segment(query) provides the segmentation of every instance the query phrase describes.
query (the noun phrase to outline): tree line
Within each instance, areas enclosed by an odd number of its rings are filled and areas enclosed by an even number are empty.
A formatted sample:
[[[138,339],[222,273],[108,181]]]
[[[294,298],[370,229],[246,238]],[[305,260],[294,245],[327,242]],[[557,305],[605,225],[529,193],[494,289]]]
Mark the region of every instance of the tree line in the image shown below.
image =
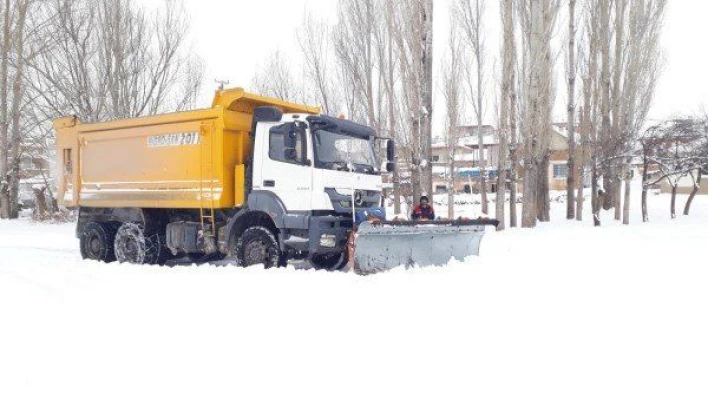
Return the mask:
[[[591,207],[594,224],[600,226],[602,210],[613,210],[614,218],[629,224],[631,166],[641,155],[648,114],[664,61],[660,40],[667,0],[450,0],[446,5],[449,9],[449,20],[433,19],[433,0],[337,0],[338,19],[331,21],[306,12],[297,34],[302,61],[301,70],[279,50],[261,65],[251,84],[256,91],[284,98],[321,104],[324,112],[336,116],[343,112],[348,118],[370,125],[397,143],[400,170],[393,177],[395,213],[401,212],[401,180],[410,181],[412,188],[407,201],[432,192],[432,111],[445,113],[444,137],[450,161],[455,158],[462,120],[474,120],[479,143],[481,212],[491,214],[487,192],[491,180],[487,169],[496,169],[495,186],[510,190],[497,189],[494,212],[502,227],[533,227],[550,219],[550,191],[549,176],[551,132],[559,88],[564,86],[566,106],[565,124],[568,137],[567,218],[582,220],[585,207]],[[499,154],[496,165],[484,165],[483,124],[496,124]],[[433,21],[450,27],[448,43],[433,54]],[[448,185],[454,188],[455,162],[449,161]],[[441,96],[444,109],[433,110],[433,92]],[[442,54],[442,67],[433,74],[433,55]],[[490,34],[499,34],[497,50],[487,45]],[[448,216],[455,216],[450,192]],[[585,204],[586,186],[590,186],[590,204]],[[522,184],[522,193],[516,193],[517,184]],[[659,157],[646,158],[656,163]]]
[[[568,139],[567,218],[582,220],[584,207],[591,207],[594,223],[600,226],[602,210],[614,210],[614,217],[629,224],[630,168],[639,158],[647,161],[644,191],[660,178],[674,182],[681,176],[700,180],[702,145],[687,144],[686,125],[699,132],[700,123],[681,124],[679,118],[646,129],[648,114],[664,59],[659,43],[667,0],[449,0],[449,19],[434,19],[433,0],[337,0],[337,19],[329,20],[306,12],[296,33],[301,59],[300,65],[278,50],[260,64],[251,84],[254,91],[288,100],[320,104],[324,113],[345,116],[368,125],[397,142],[399,167],[393,175],[394,211],[401,214],[401,203],[433,192],[433,112],[444,114],[444,138],[449,151],[448,185],[454,186],[457,145],[462,121],[475,121],[480,163],[481,212],[490,215],[488,187],[493,181],[499,189],[495,195],[495,213],[501,227],[530,227],[550,219],[550,187],[548,174],[553,113],[561,87],[566,88],[566,123]],[[87,123],[191,108],[202,84],[203,62],[191,52],[186,37],[189,23],[179,0],[168,0],[155,12],[147,12],[132,0],[1,0],[0,13],[0,218],[17,217],[19,206],[20,160],[26,151],[39,148],[42,157],[50,157],[53,146],[52,117],[74,114]],[[485,164],[483,124],[497,125],[499,154],[495,165]],[[449,26],[448,44],[433,52],[433,22]],[[443,110],[434,110],[434,94],[442,97]],[[488,46],[491,34],[498,35],[499,48]],[[590,205],[585,204],[585,185],[590,185]],[[454,217],[453,198],[449,198],[448,216]],[[402,181],[409,182],[410,191],[402,191]],[[437,71],[434,54],[443,62]],[[47,180],[51,180],[51,171],[41,171]],[[496,177],[487,173],[496,168]]]
[[[2,0],[0,7],[0,127],[0,218],[18,218],[22,157],[29,155],[53,161],[54,134],[50,120],[59,116],[75,115],[85,122],[105,121],[117,118],[141,116],[193,107],[202,83],[203,62],[191,53],[187,42],[188,20],[179,1],[166,1],[159,9],[149,12],[131,0]],[[51,191],[52,170],[39,170]]]

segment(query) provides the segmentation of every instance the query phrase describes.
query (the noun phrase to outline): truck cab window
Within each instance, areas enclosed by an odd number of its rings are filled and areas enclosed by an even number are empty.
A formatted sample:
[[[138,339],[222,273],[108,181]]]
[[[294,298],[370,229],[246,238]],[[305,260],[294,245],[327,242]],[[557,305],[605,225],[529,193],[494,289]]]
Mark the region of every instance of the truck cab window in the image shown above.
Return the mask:
[[[295,123],[288,123],[282,125],[276,126],[270,129],[269,136],[269,157],[274,160],[281,162],[301,164],[306,164],[306,149],[305,130],[296,128]]]

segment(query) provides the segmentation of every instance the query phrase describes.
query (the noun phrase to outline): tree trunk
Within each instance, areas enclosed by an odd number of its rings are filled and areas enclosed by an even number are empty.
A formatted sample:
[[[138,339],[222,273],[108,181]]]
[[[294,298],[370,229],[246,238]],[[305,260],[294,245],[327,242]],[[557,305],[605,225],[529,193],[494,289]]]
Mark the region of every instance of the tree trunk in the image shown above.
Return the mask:
[[[507,125],[500,127],[499,136],[499,146],[497,167],[496,186],[497,186],[496,195],[495,209],[496,219],[500,222],[496,229],[500,231],[505,229],[505,214],[506,176],[505,158],[508,151],[506,141],[506,131]],[[502,120],[506,119],[507,110],[503,110],[504,118]],[[506,89],[502,89],[503,92]]]
[[[21,126],[21,105],[24,94],[24,78],[25,56],[24,52],[25,36],[25,27],[27,11],[29,4],[27,0],[17,4],[18,9],[17,23],[14,34],[14,40],[16,60],[15,71],[12,87],[11,129],[12,137],[10,141],[10,161],[8,177],[9,183],[9,217],[15,219],[19,217],[19,202],[20,162],[23,133]]]
[[[411,174],[412,196],[411,202],[414,204],[419,200],[422,195],[421,186],[421,175],[420,171],[417,166],[414,166],[411,171],[410,176]]]
[[[505,0],[505,8],[508,15],[507,34],[508,51],[510,52],[509,59],[511,63],[511,68],[509,72],[510,91],[509,106],[509,130],[511,137],[509,154],[510,158],[509,172],[510,178],[509,226],[513,228],[518,227],[517,196],[518,170],[518,110],[517,108],[518,104],[516,80],[516,65],[517,61],[515,37],[514,36],[513,4],[512,0]]]
[[[497,231],[501,231],[505,229],[506,219],[505,215],[506,203],[506,191],[507,171],[504,169],[502,169],[504,165],[499,165],[502,167],[498,167],[497,174],[497,181],[496,204],[495,216],[499,223],[497,227]]]
[[[486,163],[484,157],[484,150],[482,129],[481,120],[478,123],[479,162],[480,180],[481,206],[481,210],[483,214],[487,215],[488,213],[487,184],[486,186]]]
[[[549,155],[545,155],[539,167],[538,172],[536,192],[537,193],[536,198],[537,202],[536,206],[537,216],[538,220],[542,222],[550,222],[550,188],[548,172],[550,166]]]
[[[621,198],[622,192],[622,187],[621,183],[622,181],[619,177],[621,173],[622,165],[616,166],[621,170],[616,172],[613,178],[614,182],[613,183],[613,187],[615,191],[613,198],[613,205],[615,212],[615,220],[622,220],[622,196]]]
[[[421,144],[422,144],[423,156],[427,163],[421,172],[421,176],[422,190],[433,196],[432,177],[432,128],[433,106],[433,0],[422,0],[423,4],[422,12],[423,12],[424,31],[421,44],[423,49],[421,71],[423,74],[421,81],[422,89],[422,105],[425,112],[423,118]]]
[[[544,93],[545,89],[542,85],[542,78],[545,52],[544,39],[545,35],[544,26],[544,7],[547,2],[537,2],[531,1],[529,5],[528,16],[530,26],[527,30],[525,50],[528,51],[530,60],[524,78],[528,80],[528,84],[525,89],[525,109],[523,126],[524,136],[524,169],[523,192],[522,227],[527,228],[536,227],[538,216],[538,183],[539,177],[542,172],[540,163],[542,156],[539,147],[543,129],[547,129],[544,117]]]
[[[624,225],[629,225],[630,219],[630,201],[631,179],[631,174],[628,173],[625,177],[625,185],[623,211],[622,219]]]
[[[41,221],[46,220],[48,215],[47,208],[46,191],[46,187],[40,188],[33,188],[34,199],[35,205],[34,212],[34,218]]]
[[[412,188],[412,196],[413,194],[412,202],[416,203],[422,194],[421,175],[420,165],[421,157],[420,131],[421,125],[420,119],[414,118],[412,122],[412,138],[413,150],[411,156],[410,176]]]
[[[649,222],[648,213],[647,202],[649,178],[648,170],[649,164],[647,153],[645,148],[644,151],[643,163],[642,182],[642,196],[641,200],[642,214],[642,219],[644,223]]]
[[[575,203],[576,167],[575,163],[576,149],[575,126],[575,86],[576,78],[575,55],[575,10],[576,0],[569,0],[569,30],[568,63],[569,68],[568,79],[568,101],[567,114],[569,149],[568,165],[567,188],[567,219],[571,220],[575,218]]]
[[[697,169],[697,176],[695,181],[694,182],[694,186],[692,191],[688,198],[684,208],[684,215],[688,216],[689,215],[691,206],[694,199],[700,188],[700,185],[702,177],[702,168]]]
[[[610,57],[610,33],[611,29],[610,18],[611,11],[610,0],[601,0],[600,44],[601,68],[600,86],[601,94],[601,126],[600,139],[596,144],[600,147],[596,150],[602,150],[600,155],[602,162],[603,181],[604,191],[603,208],[608,211],[612,206],[612,197],[613,192],[610,166],[607,160],[611,147],[611,122],[610,111],[611,105],[610,92],[611,88]]]
[[[449,166],[450,176],[448,180],[448,187],[447,191],[448,203],[448,219],[452,220],[455,218],[454,209],[454,202],[455,180],[454,161],[450,161]],[[454,158],[454,151],[453,153],[453,160]]]
[[[480,187],[481,195],[481,201],[482,213],[486,215],[489,213],[488,206],[487,191],[486,176],[487,172],[486,167],[486,163],[484,147],[484,137],[482,129],[483,127],[482,119],[483,113],[482,109],[483,103],[482,86],[482,75],[481,50],[478,46],[477,55],[477,109],[477,125],[479,152]]]
[[[584,170],[581,170],[579,174],[579,178],[576,196],[576,204],[575,221],[583,221],[584,203],[584,185],[585,183]]]
[[[0,218],[5,219],[9,218],[10,214],[10,185],[8,177],[9,146],[8,145],[9,131],[8,108],[8,84],[9,64],[11,45],[11,0],[5,0],[3,24],[3,38],[1,51],[0,74]]]
[[[592,192],[592,197],[591,201],[592,205],[593,221],[594,226],[598,227],[601,226],[600,212],[603,200],[604,200],[603,195],[600,195],[597,168],[593,164],[591,188]]]
[[[586,150],[587,142],[586,138],[589,121],[588,115],[589,111],[587,107],[585,108],[581,108],[580,115],[582,119],[580,133],[581,138],[580,143],[581,148],[578,175],[578,184],[576,198],[576,221],[583,221],[584,203],[585,168]]]
[[[517,195],[517,182],[518,180],[516,171],[511,169],[515,167],[514,157],[512,157],[510,172],[510,184],[509,197],[510,195],[509,204],[509,226],[513,228],[518,227]]]
[[[388,31],[387,40],[388,52],[388,78],[387,87],[389,130],[390,138],[396,144],[395,104],[394,71],[395,66],[393,54],[394,42],[393,44],[394,28],[393,20],[394,16],[393,0],[388,0],[386,16]],[[395,154],[394,164],[395,166],[392,174],[393,184],[394,208],[394,214],[398,216],[401,212],[400,193],[400,184],[397,157]]]
[[[524,168],[522,210],[522,228],[532,228],[536,226],[537,217],[536,206],[536,196],[538,175],[537,171],[539,167],[530,162],[526,162]]]
[[[602,207],[604,210],[608,210],[612,209],[613,202],[612,195],[614,192],[612,184],[612,180],[611,176],[612,172],[609,166],[603,168],[603,190],[605,194],[603,198],[603,203]]]
[[[674,219],[676,218],[676,209],[675,211],[676,205],[676,197],[678,185],[679,184],[671,182],[671,201],[670,208],[671,218]]]

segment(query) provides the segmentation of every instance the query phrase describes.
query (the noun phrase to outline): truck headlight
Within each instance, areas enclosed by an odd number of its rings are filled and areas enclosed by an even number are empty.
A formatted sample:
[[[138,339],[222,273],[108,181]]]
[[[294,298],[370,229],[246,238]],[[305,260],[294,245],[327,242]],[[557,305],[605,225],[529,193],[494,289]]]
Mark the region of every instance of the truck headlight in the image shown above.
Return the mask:
[[[332,248],[336,247],[336,236],[329,234],[322,234],[320,238],[320,246],[328,248]]]

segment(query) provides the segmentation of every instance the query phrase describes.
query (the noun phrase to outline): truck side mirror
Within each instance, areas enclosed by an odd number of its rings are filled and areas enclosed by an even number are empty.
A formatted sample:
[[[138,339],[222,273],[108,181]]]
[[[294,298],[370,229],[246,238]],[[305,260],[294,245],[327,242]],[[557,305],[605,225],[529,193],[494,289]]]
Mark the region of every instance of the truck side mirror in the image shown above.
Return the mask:
[[[392,139],[388,139],[386,145],[387,162],[392,163],[394,162],[395,154],[395,144]],[[389,170],[390,173],[393,170]],[[387,168],[388,170],[388,165]]]

